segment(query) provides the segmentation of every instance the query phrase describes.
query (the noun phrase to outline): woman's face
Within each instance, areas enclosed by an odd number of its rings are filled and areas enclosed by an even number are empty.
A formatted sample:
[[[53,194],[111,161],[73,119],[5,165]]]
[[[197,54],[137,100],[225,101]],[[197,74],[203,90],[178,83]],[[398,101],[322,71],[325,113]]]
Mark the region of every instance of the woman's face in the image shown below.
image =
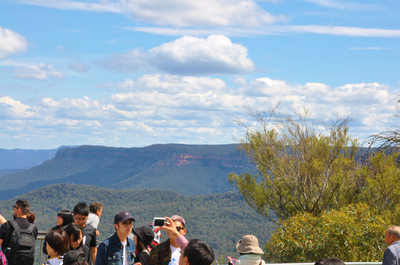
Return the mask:
[[[63,219],[59,216],[57,216],[57,226],[62,226],[63,222]]]
[[[77,249],[80,245],[82,241],[83,237],[82,236],[82,232],[81,232],[78,239],[75,242],[74,239],[75,241],[74,235],[71,235],[70,238],[70,245],[71,249]]]
[[[58,254],[47,242],[46,247],[46,249],[48,254],[50,257],[55,256],[59,255]]]

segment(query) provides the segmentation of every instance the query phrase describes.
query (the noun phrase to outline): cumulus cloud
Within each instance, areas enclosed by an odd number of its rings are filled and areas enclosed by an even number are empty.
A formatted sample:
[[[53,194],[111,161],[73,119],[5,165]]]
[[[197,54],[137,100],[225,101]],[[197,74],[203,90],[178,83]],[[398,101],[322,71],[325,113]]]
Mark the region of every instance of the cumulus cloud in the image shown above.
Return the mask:
[[[42,63],[39,64],[26,67],[15,68],[14,71],[14,76],[18,78],[27,79],[35,79],[39,80],[52,79],[64,79],[65,75],[55,70],[53,66]]]
[[[8,96],[3,96],[5,97],[0,97],[0,115],[1,119],[6,119],[4,120],[13,119],[19,120],[20,119],[34,118],[35,116],[35,112],[27,105],[13,99]]]
[[[26,39],[26,38],[17,33],[6,28],[4,28],[0,27],[0,59],[5,58],[11,55],[27,51],[28,43]]]
[[[254,67],[253,61],[248,56],[248,52],[247,48],[240,44],[232,43],[230,39],[222,35],[212,35],[206,38],[201,38],[185,36],[178,39],[172,42],[162,44],[161,46],[155,47],[146,52],[139,49],[131,50],[124,54],[114,54],[111,58],[99,63],[106,68],[128,72],[147,71],[152,69],[172,74],[190,75],[211,74],[238,74],[253,71]]]
[[[132,79],[126,79],[113,83],[120,91],[114,93],[110,98],[94,99],[89,97],[56,99],[47,97],[36,104],[21,103],[9,97],[0,97],[0,126],[12,126],[6,121],[10,120],[14,122],[23,120],[25,125],[15,125],[19,128],[29,127],[32,131],[52,130],[49,135],[57,136],[56,132],[81,135],[80,139],[91,143],[98,138],[97,144],[120,145],[125,146],[131,143],[135,146],[163,142],[212,143],[230,143],[234,134],[243,135],[241,129],[232,120],[236,118],[248,117],[243,105],[258,109],[273,105],[278,102],[282,102],[283,109],[290,111],[292,106],[305,106],[313,112],[315,118],[324,120],[333,119],[338,115],[343,116],[352,115],[351,131],[354,136],[365,137],[398,123],[394,117],[395,95],[400,93],[385,85],[377,83],[369,83],[347,84],[334,88],[322,83],[290,84],[283,80],[276,80],[266,77],[252,80],[238,79],[232,86],[217,78],[151,74]]]

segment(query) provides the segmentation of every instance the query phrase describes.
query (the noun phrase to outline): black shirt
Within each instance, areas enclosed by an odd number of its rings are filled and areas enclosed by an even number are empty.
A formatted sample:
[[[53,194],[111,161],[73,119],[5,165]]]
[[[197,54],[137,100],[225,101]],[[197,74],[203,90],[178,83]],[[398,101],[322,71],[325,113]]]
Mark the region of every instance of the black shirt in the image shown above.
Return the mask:
[[[83,240],[83,244],[87,245],[89,247],[97,247],[96,236],[96,229],[90,225],[88,223],[82,230]]]
[[[14,230],[14,229],[9,221],[5,222],[0,228],[0,239],[3,239],[2,249],[4,250],[8,247],[11,237],[11,235]],[[16,218],[15,220],[18,225],[19,225],[21,229],[27,229],[30,225],[31,223],[25,218]],[[38,234],[38,230],[36,226],[35,225],[33,232],[36,240]]]

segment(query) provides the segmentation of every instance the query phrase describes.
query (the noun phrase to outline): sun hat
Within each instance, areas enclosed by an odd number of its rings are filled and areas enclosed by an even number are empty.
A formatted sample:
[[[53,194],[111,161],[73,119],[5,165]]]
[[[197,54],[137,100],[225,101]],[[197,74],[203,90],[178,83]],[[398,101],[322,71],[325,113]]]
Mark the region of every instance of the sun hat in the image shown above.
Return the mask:
[[[238,242],[236,246],[237,251],[242,254],[260,254],[260,255],[264,254],[263,250],[259,247],[259,243],[257,237],[256,237],[252,235],[244,235]]]
[[[144,226],[140,227],[135,227],[132,229],[135,235],[136,234],[146,245],[150,245],[154,238],[154,234],[153,230],[150,227]]]

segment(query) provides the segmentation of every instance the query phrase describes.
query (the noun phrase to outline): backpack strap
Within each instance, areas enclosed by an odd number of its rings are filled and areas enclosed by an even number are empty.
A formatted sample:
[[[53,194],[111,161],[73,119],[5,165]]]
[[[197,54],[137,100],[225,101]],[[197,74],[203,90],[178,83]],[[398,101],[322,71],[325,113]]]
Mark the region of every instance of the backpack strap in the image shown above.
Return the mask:
[[[12,226],[14,229],[14,230],[16,233],[20,230],[21,230],[19,225],[18,224],[15,220],[10,220],[12,221],[9,221]]]
[[[35,227],[35,225],[31,223],[30,223],[29,227],[26,229],[31,233],[33,233],[33,231]]]

